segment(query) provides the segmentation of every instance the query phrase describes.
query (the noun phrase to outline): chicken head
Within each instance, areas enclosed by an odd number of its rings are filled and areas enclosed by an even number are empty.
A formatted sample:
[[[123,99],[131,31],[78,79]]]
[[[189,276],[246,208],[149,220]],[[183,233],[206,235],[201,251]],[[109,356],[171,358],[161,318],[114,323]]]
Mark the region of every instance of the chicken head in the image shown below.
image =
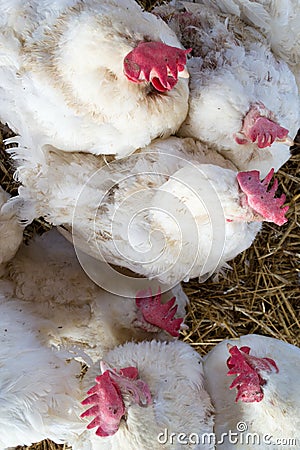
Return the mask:
[[[290,146],[293,145],[293,140],[288,136],[289,130],[281,126],[272,119],[270,111],[261,103],[253,104],[244,118],[241,132],[235,135],[235,139],[238,144],[246,144],[250,142],[257,144],[258,148],[263,148],[270,147],[275,141],[279,141],[285,143]]]
[[[255,170],[244,172],[238,172],[237,179],[240,187],[246,196],[241,200],[254,209],[262,218],[262,220],[272,222],[278,225],[282,225],[288,221],[285,215],[289,208],[289,206],[282,207],[287,197],[283,194],[278,198],[274,197],[278,186],[278,181],[275,179],[274,183],[270,190],[267,190],[274,173],[274,169],[271,170],[262,182],[259,178],[260,172]]]
[[[100,363],[102,374],[96,377],[96,384],[87,392],[88,396],[82,403],[84,405],[93,405],[81,415],[82,418],[90,416],[95,416],[91,423],[87,426],[88,430],[97,426],[96,435],[103,437],[106,436],[111,436],[117,432],[122,418],[126,412],[123,397],[125,394],[130,402],[138,404],[142,406],[146,406],[151,403],[151,395],[148,386],[145,382],[138,378],[138,370],[134,367],[127,367],[119,370],[113,369],[103,361]]]
[[[179,305],[175,305],[176,297],[171,298],[166,304],[161,303],[161,294],[160,289],[157,295],[152,295],[151,288],[146,291],[138,291],[136,298],[136,305],[138,308],[138,318],[135,325],[148,331],[156,331],[160,329],[164,330],[174,337],[178,337],[180,327],[184,319],[182,318],[174,318]]]
[[[228,358],[227,363],[229,370],[227,375],[238,375],[230,386],[230,389],[237,388],[238,394],[237,392],[236,402],[240,400],[247,403],[259,402],[263,399],[264,395],[262,387],[266,382],[263,377],[263,372],[269,373],[274,372],[278,373],[278,368],[274,360],[270,358],[261,358],[250,355],[250,347],[244,346],[239,348],[228,343],[227,347],[231,356]]]

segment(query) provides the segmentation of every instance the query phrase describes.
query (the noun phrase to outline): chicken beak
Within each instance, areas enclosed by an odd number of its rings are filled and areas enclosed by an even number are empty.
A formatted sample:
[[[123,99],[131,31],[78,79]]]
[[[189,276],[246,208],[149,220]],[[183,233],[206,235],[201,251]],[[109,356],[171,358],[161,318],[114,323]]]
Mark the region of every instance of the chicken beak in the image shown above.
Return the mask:
[[[189,77],[189,73],[187,69],[185,67],[184,70],[183,70],[179,72],[178,73],[178,77],[183,78],[184,78],[188,79]]]
[[[278,142],[288,145],[289,147],[295,145],[295,143],[293,139],[288,135],[285,138],[281,139],[276,139],[276,142]]]
[[[111,366],[110,368],[109,364],[102,360],[101,362],[100,360],[100,367],[102,375],[105,371],[108,371],[106,370],[112,371]]]

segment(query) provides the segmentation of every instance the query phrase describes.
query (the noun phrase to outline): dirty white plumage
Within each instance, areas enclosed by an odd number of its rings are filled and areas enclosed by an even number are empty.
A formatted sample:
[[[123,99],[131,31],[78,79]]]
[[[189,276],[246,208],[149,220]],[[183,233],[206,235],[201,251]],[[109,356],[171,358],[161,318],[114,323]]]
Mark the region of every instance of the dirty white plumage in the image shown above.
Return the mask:
[[[176,2],[176,6],[169,5],[156,8],[156,12],[164,18],[183,44],[193,47],[193,57],[187,62],[190,75],[190,84],[189,113],[179,132],[180,135],[195,137],[213,146],[241,170],[259,170],[264,177],[272,167],[277,171],[288,159],[290,155],[289,147],[298,130],[300,122],[300,103],[298,90],[295,78],[285,61],[275,56],[272,52],[267,38],[256,28],[248,25],[235,15],[223,13],[211,6],[206,4],[197,4],[186,2]],[[264,129],[259,131],[260,136],[266,135],[266,140],[282,131],[277,132],[271,129],[280,126],[289,131],[289,138],[284,139],[277,137],[272,145],[259,148],[257,139],[253,142],[244,132],[247,114],[256,109],[260,116],[270,119],[271,123],[264,124]],[[250,128],[246,131],[255,137]],[[242,144],[237,142],[236,138],[245,142]],[[222,5],[229,2],[218,2]]]
[[[179,450],[182,446],[180,432],[185,434],[189,449],[213,450],[213,444],[206,441],[202,444],[200,440],[203,434],[213,433],[213,409],[208,395],[203,386],[203,374],[201,358],[192,348],[180,341],[166,343],[166,342],[145,341],[138,344],[129,343],[115,349],[105,355],[105,361],[115,368],[134,366],[138,368],[140,378],[147,383],[152,395],[152,403],[146,407],[130,404],[124,398],[127,416],[125,420],[121,422],[119,429],[115,435],[105,438],[93,437],[93,449],[116,450],[146,450],[150,449],[161,450],[163,441],[165,449]],[[84,450],[85,435],[83,434],[80,440],[71,442],[74,450]],[[199,437],[200,446],[195,437],[196,432]],[[194,436],[189,443],[191,435]],[[171,433],[176,433],[172,438]]]
[[[225,0],[221,2],[214,0],[196,0],[197,3],[202,3],[208,5],[213,5],[225,13],[233,14],[239,17],[247,23],[253,25],[261,30],[267,38],[271,45],[273,52],[288,63],[296,78],[299,89],[300,87],[300,1],[298,0]]]
[[[0,406],[0,446],[1,450],[19,445],[29,445],[34,442],[38,442],[48,437],[57,442],[63,442],[70,425],[69,433],[80,431],[83,427],[79,420],[80,406],[76,401],[79,396],[79,385],[77,377],[80,373],[80,364],[75,362],[67,362],[68,357],[73,357],[66,352],[49,348],[42,343],[39,337],[43,331],[43,319],[33,312],[28,313],[23,306],[23,302],[13,298],[9,284],[0,280],[1,345],[0,358],[1,369],[0,382],[1,391]]]
[[[135,296],[139,290],[151,289],[156,295],[157,283],[142,279],[130,284],[130,278],[114,276],[107,287],[108,291],[102,289],[93,282],[83,270],[78,261],[72,245],[54,229],[38,237],[33,238],[28,246],[23,245],[7,266],[3,280],[12,283],[13,297],[23,302],[23,309],[26,314],[35,313],[44,320],[43,335],[46,340],[47,345],[74,347],[83,350],[94,360],[98,359],[103,351],[130,340],[140,341],[144,339],[153,338],[167,340],[171,338],[167,333],[156,327],[149,326],[149,332],[139,327],[138,314],[138,309],[135,302]],[[176,317],[185,317],[185,307],[188,300],[180,285],[171,290],[162,294],[162,301],[166,302],[175,295],[178,308]],[[124,285],[123,296],[110,293],[116,291],[116,283]],[[102,265],[96,260],[97,271],[102,271]]]
[[[122,421],[116,434],[107,438],[96,436],[94,430],[87,430],[88,419],[79,418],[86,408],[80,402],[87,396],[86,391],[94,385],[94,377],[100,374],[99,362],[90,367],[82,380],[79,376],[81,371],[81,364],[74,359],[74,355],[63,348],[59,349],[50,348],[43,343],[45,320],[36,312],[27,313],[23,302],[9,297],[7,285],[4,289],[0,280],[1,345],[0,356],[1,367],[0,384],[1,388],[0,409],[0,450],[19,445],[30,445],[44,439],[48,438],[57,443],[66,443],[73,446],[73,450],[122,449],[148,449],[151,441],[151,448],[159,449],[161,444],[156,443],[157,435],[165,429],[180,430],[189,434],[195,429],[205,432],[211,432],[213,424],[212,409],[208,395],[203,387],[203,372],[200,356],[186,344],[178,341],[168,343],[155,341],[136,343],[130,342],[107,353],[103,351],[101,356],[114,367],[119,368],[131,366],[137,367],[141,379],[149,386],[153,402],[146,406],[139,406],[123,399],[126,410],[126,417]],[[166,448],[179,448],[179,446],[167,445]]]
[[[43,216],[56,225],[65,225],[72,228],[75,245],[94,258],[124,267],[148,277],[157,278],[158,282],[176,284],[181,280],[213,272],[250,245],[261,227],[262,218],[247,204],[241,204],[242,193],[236,179],[237,174],[232,164],[219,155],[193,139],[181,139],[173,137],[165,140],[157,140],[149,146],[126,159],[107,165],[103,159],[90,155],[60,152],[53,148],[45,148],[39,153],[33,154],[20,146],[14,150],[19,167],[17,174],[23,185],[20,189],[20,197],[14,200],[21,203],[21,217],[30,221],[36,217]]]
[[[0,383],[2,395],[0,401],[0,450],[19,445],[28,445],[48,438],[57,443],[66,443],[78,450],[116,449],[148,449],[151,441],[152,448],[159,449],[161,444],[156,443],[158,434],[168,429],[181,430],[189,435],[195,427],[204,432],[211,432],[213,424],[212,409],[209,398],[203,387],[203,370],[200,356],[189,346],[179,341],[168,342],[146,341],[139,344],[132,342],[119,346],[127,341],[152,337],[168,339],[165,333],[146,333],[134,327],[135,312],[132,299],[118,297],[102,290],[86,276],[79,264],[71,244],[54,229],[30,242],[29,246],[22,246],[12,261],[5,265],[5,273],[0,281],[1,347],[0,355],[1,365]],[[152,402],[144,406],[135,403],[130,395],[124,395],[125,414],[116,433],[106,438],[97,437],[94,430],[86,429],[89,420],[79,417],[87,409],[81,402],[95,382],[95,377],[101,374],[98,357],[117,369],[131,366],[136,367],[140,378],[150,389]],[[180,313],[184,310],[186,296],[178,287],[177,291]],[[89,366],[86,373],[80,377],[82,358]],[[166,448],[179,448],[175,441],[175,446],[168,442]],[[145,279],[145,287],[153,284]],[[102,404],[104,410],[111,405]]]
[[[23,228],[21,224],[19,223],[18,218],[17,208],[9,202],[10,196],[8,193],[7,194],[1,186],[0,188],[0,265],[10,260],[14,256],[22,241],[23,237]]]
[[[144,449],[161,447],[157,440],[159,433],[167,433],[168,439],[172,431],[180,430],[188,435],[195,429],[201,433],[212,432],[213,422],[213,412],[209,397],[203,386],[203,370],[200,356],[186,344],[179,342],[146,341],[138,343],[129,342],[119,346],[127,340],[143,339],[143,333],[138,333],[131,321],[135,317],[130,299],[121,299],[100,289],[87,278],[79,266],[70,244],[53,229],[19,251],[7,268],[6,276],[0,279],[1,349],[0,354],[1,366],[0,383],[2,395],[0,401],[0,450],[19,445],[28,445],[48,438],[57,443],[68,443],[75,450],[120,449]],[[149,388],[152,400],[144,406],[137,404],[129,393],[122,396],[125,412],[116,432],[105,438],[97,436],[94,429],[86,429],[89,420],[80,417],[88,407],[80,404],[95,383],[94,378],[101,374],[98,358],[103,359],[112,367],[118,369],[132,366],[137,368],[139,377]],[[80,377],[81,365],[77,360],[83,359],[89,366],[86,373]],[[176,441],[167,441],[166,449],[180,448]],[[100,400],[99,406],[105,410],[111,406]],[[157,338],[168,338],[161,333],[151,334]],[[102,427],[109,426],[104,417]],[[202,448],[211,449],[211,444]],[[144,333],[144,337],[150,337],[149,333]],[[94,364],[88,354],[94,358]]]
[[[81,151],[99,154],[112,154],[123,157],[159,136],[167,136],[176,131],[186,116],[188,105],[188,79],[180,78],[173,89],[162,94],[153,88],[150,82],[136,83],[128,80],[123,73],[123,59],[142,41],[154,41],[182,48],[175,35],[162,20],[142,10],[134,0],[124,0],[120,2],[114,0],[94,1],[67,0],[51,2],[47,0],[26,2],[1,0],[0,39],[0,118],[3,123],[7,122],[16,133],[24,135],[28,132],[37,145],[50,144],[66,151]]]

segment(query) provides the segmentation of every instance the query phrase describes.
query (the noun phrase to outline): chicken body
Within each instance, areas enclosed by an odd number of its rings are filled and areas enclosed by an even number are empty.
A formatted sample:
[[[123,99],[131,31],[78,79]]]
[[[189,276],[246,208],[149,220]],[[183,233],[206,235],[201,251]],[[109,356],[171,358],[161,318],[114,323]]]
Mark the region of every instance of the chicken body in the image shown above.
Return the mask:
[[[255,0],[227,0],[220,2],[213,0],[197,0],[197,3],[212,5],[218,8],[221,12],[232,14],[237,16],[247,23],[260,29],[267,38],[271,46],[273,52],[288,63],[296,78],[299,89],[300,87],[300,18],[300,5],[299,0]]]
[[[277,171],[288,159],[290,155],[289,147],[298,130],[300,122],[300,107],[299,94],[294,75],[285,62],[274,55],[266,38],[259,30],[246,24],[236,16],[223,13],[211,6],[186,2],[177,2],[175,6],[167,6],[156,8],[157,13],[161,15],[175,32],[183,44],[193,47],[193,57],[189,60],[190,84],[189,113],[179,132],[181,136],[195,137],[216,147],[219,152],[234,163],[239,170],[259,170],[264,178],[272,166]]]
[[[94,383],[94,377],[100,373],[99,362],[89,367],[82,380],[81,365],[67,348],[54,349],[44,344],[46,321],[40,315],[38,311],[29,313],[24,306],[24,302],[9,297],[9,286],[0,281],[1,343],[0,359],[1,363],[0,385],[2,394],[0,401],[0,450],[19,445],[29,445],[48,438],[57,443],[67,443],[77,450],[118,449],[149,449],[152,441],[151,448],[159,449],[161,444],[157,443],[157,436],[166,429],[190,433],[195,429],[210,433],[213,425],[212,409],[209,398],[203,387],[203,373],[201,359],[198,354],[187,345],[178,341],[168,343],[155,341],[138,343],[130,342],[107,353],[102,349],[101,357],[117,368],[132,366],[138,368],[139,376],[149,388],[153,402],[141,407],[129,397],[127,401],[125,396],[126,416],[122,420],[115,434],[105,438],[95,435],[95,431],[86,429],[88,420],[80,417],[86,409],[81,403]],[[165,448],[179,448],[168,443]]]
[[[188,80],[181,78],[175,83],[177,76],[175,72],[183,73],[183,65],[177,68],[178,50],[169,47],[182,47],[175,35],[162,20],[149,13],[143,12],[134,0],[118,0],[92,1],[67,0],[52,2],[47,0],[26,2],[1,0],[0,39],[0,119],[23,137],[28,132],[36,145],[50,144],[66,151],[82,151],[97,154],[112,154],[122,158],[159,136],[168,136],[177,130],[186,116],[188,105]],[[145,66],[141,65],[146,74],[144,79],[129,80],[124,73],[124,62],[140,43],[157,42],[159,48],[168,46],[171,54],[164,54],[164,50],[152,51],[152,60],[146,55]],[[166,79],[174,87],[162,93],[155,89],[151,83],[159,71],[163,71]],[[169,74],[168,64],[172,65],[171,71],[174,75]]]
[[[0,187],[0,268],[3,263],[8,261],[14,256],[18,249],[22,241],[23,237],[23,228],[19,222],[17,216],[18,216],[16,208],[9,202],[10,195],[7,193]]]
[[[60,152],[52,148],[44,149],[43,153],[33,155],[20,147],[13,149],[21,164],[16,174],[24,186],[20,188],[20,196],[15,201],[21,203],[21,217],[30,221],[37,217],[43,216],[55,225],[66,225],[72,231],[75,247],[94,258],[129,269],[148,278],[155,278],[161,283],[173,286],[184,279],[212,273],[250,245],[260,228],[262,220],[271,220],[257,213],[246,201],[237,181],[237,172],[227,167],[235,167],[220,155],[193,139],[181,139],[173,137],[165,140],[158,140],[126,159],[109,164],[103,159],[90,155]]]
[[[153,294],[157,292],[157,283],[143,279],[135,280],[135,284],[131,286],[129,277],[122,277],[125,295],[116,295],[97,286],[85,273],[79,263],[72,245],[64,238],[54,229],[36,238],[27,246],[22,246],[16,255],[8,264],[2,280],[11,284],[13,297],[23,302],[22,308],[26,314],[36,313],[44,322],[43,328],[44,344],[74,348],[78,351],[83,351],[95,361],[106,350],[130,340],[140,341],[145,339],[154,338],[168,340],[172,337],[162,330],[149,324],[149,329],[140,328],[138,320],[139,310],[135,301],[136,293],[142,289],[152,288]],[[163,303],[175,295],[178,308],[176,317],[185,317],[185,307],[188,300],[179,284],[173,291],[163,293]],[[97,271],[101,269],[101,264],[95,260]],[[111,280],[111,286],[115,285],[117,280]]]
[[[126,419],[121,421],[119,429],[116,434],[108,437],[100,438],[94,435],[93,444],[93,449],[118,450],[147,450],[152,449],[159,450],[163,446],[168,449],[179,449],[187,444],[190,449],[213,449],[214,445],[206,440],[202,443],[202,436],[213,432],[213,409],[208,395],[203,386],[203,374],[201,358],[192,348],[180,341],[166,343],[162,342],[151,341],[136,344],[129,343],[115,349],[105,355],[105,361],[114,368],[133,366],[138,368],[139,376],[148,385],[152,398],[152,402],[146,406],[130,405],[124,400],[126,411]],[[72,442],[73,450],[85,449],[83,443],[86,436],[82,435],[81,440]],[[180,438],[179,433],[185,434]],[[182,445],[182,438],[186,443]]]
[[[79,382],[77,377],[80,373],[80,364],[74,361],[67,362],[73,355],[63,350],[59,351],[45,346],[40,337],[43,332],[44,320],[37,314],[33,312],[28,313],[23,302],[13,298],[11,294],[13,290],[9,283],[0,280],[1,344],[0,358],[1,364],[0,384],[1,388],[0,411],[0,446],[1,450],[20,445],[29,445],[34,442],[38,442],[48,437],[54,441],[62,443],[68,434],[84,431],[84,423],[80,423],[79,416],[81,412],[80,404],[76,399],[80,398]]]
[[[210,394],[215,408],[215,428],[219,444],[216,448],[225,450],[256,448],[268,449],[272,445],[279,449],[290,448],[298,448],[300,441],[300,405],[298,393],[300,386],[298,374],[300,367],[300,349],[277,339],[253,334],[244,336],[234,340],[226,340],[219,344],[205,357],[204,368],[206,388]],[[241,350],[246,347],[250,348],[250,357],[242,358],[240,363],[233,366],[233,356],[226,365],[229,355],[227,344],[236,346]],[[241,394],[245,393],[245,401],[243,395],[236,401],[236,389],[229,387],[234,381],[233,376],[227,376],[228,368],[233,367],[232,373],[240,374],[235,386]],[[237,434],[236,442],[230,441],[229,430]],[[261,395],[260,399],[251,401],[249,394],[252,388],[252,395]],[[224,436],[221,444],[221,437],[223,432]]]
[[[0,384],[1,388],[0,449],[20,445],[28,445],[48,438],[57,443],[67,443],[77,450],[118,449],[145,449],[161,447],[156,437],[161,433],[166,442],[166,448],[179,448],[178,442],[169,436],[171,432],[180,430],[188,435],[195,429],[210,433],[213,425],[212,409],[209,398],[203,387],[203,370],[200,356],[189,346],[179,341],[167,342],[168,336],[162,331],[153,332],[138,330],[135,324],[137,312],[132,299],[118,297],[102,290],[86,276],[79,264],[71,244],[54,229],[30,242],[29,246],[22,246],[14,258],[6,265],[5,274],[0,280],[1,346],[0,356],[1,366]],[[116,425],[116,429],[105,438],[96,435],[94,430],[86,429],[89,420],[81,416],[87,408],[81,403],[94,383],[95,376],[101,375],[99,358],[116,369],[134,367],[138,372],[138,379],[127,392],[128,379],[121,379],[119,400],[124,406],[124,413]],[[109,408],[111,399],[107,390],[107,396],[99,400],[99,406],[102,412],[102,427],[109,430],[110,420]],[[141,387],[152,397],[142,404],[132,394],[141,395]],[[182,291],[178,297],[179,311],[183,311],[187,298]],[[155,337],[166,341],[127,342],[122,348],[121,343]],[[81,373],[81,359],[89,366],[85,373]],[[151,282],[145,280],[145,286],[152,286]],[[175,293],[180,293],[180,286]]]

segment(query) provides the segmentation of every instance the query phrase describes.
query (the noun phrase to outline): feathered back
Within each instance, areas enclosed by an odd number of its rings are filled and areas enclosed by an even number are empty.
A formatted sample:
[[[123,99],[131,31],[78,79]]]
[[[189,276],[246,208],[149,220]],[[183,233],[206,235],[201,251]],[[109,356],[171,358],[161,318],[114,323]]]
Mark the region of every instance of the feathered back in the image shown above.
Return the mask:
[[[12,300],[8,301],[2,294],[0,300],[1,324],[1,340],[0,363],[1,367],[0,384],[1,393],[0,404],[0,447],[3,448],[20,445],[29,445],[44,439],[49,438],[57,442],[64,442],[64,434],[68,428],[68,423],[77,422],[75,429],[83,427],[78,420],[79,412],[78,407],[79,387],[76,375],[80,374],[80,364],[74,362],[66,363],[67,354],[44,346],[40,342],[39,333],[44,321],[34,314],[28,314],[23,310],[20,302]]]

